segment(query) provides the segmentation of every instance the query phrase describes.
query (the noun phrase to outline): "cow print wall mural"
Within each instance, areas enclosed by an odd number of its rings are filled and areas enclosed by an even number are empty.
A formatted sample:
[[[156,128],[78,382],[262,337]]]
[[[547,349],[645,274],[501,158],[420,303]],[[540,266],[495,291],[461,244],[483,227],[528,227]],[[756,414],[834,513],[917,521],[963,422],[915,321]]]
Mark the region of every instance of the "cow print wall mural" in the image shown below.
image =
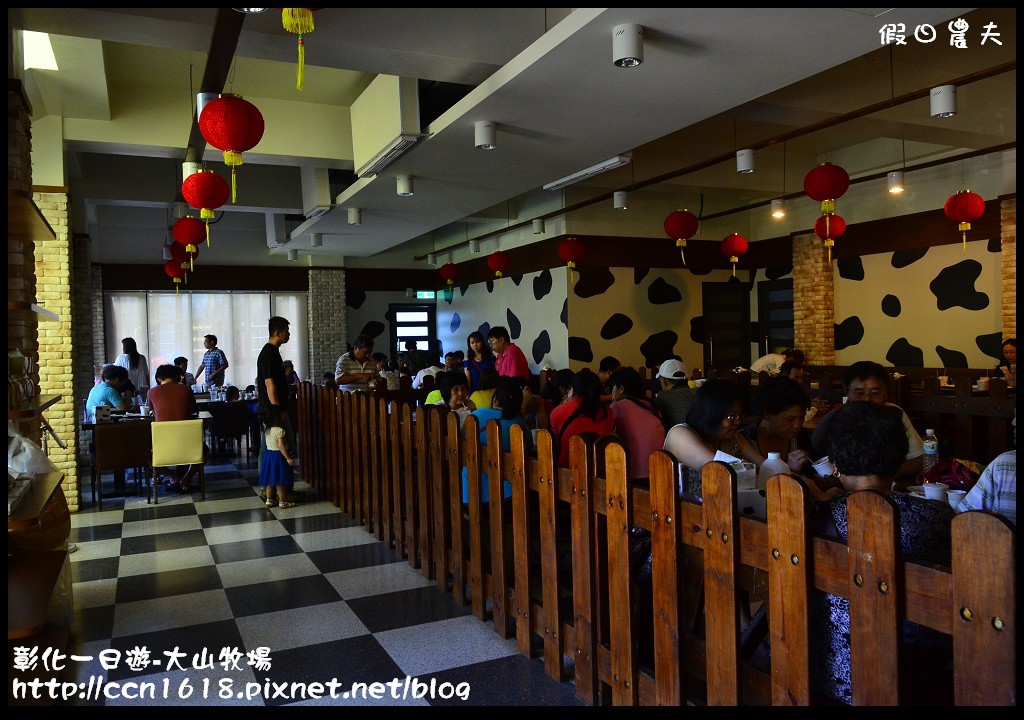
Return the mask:
[[[979,240],[967,243],[966,255],[961,244],[941,245],[922,250],[900,251],[838,260],[834,266],[835,330],[836,364],[845,365],[867,359],[894,366],[951,368],[956,367],[988,368],[999,358],[1002,325],[1001,310],[1001,258],[998,245]]]

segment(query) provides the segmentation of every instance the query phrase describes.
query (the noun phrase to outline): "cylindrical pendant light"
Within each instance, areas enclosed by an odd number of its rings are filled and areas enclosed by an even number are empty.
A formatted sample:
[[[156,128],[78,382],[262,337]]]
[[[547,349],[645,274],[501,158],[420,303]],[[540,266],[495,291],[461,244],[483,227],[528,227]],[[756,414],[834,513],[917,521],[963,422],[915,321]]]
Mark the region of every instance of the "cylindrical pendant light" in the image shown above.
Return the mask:
[[[492,121],[485,120],[474,122],[475,147],[478,149],[490,150],[496,148],[496,124]]]
[[[613,194],[613,208],[619,210],[623,210],[627,209],[628,201],[628,191],[615,191]]]
[[[468,241],[469,252],[475,254],[480,252],[480,245],[479,240],[473,239]]]
[[[198,172],[202,169],[202,163],[187,160],[182,163],[182,181],[183,181],[192,175]]]
[[[613,64],[619,67],[628,68],[635,67],[643,63],[643,27],[637,24],[621,24],[614,27],[613,32]]]
[[[322,238],[322,234],[318,233],[311,233],[311,247],[316,248],[322,247],[323,243]]]
[[[943,85],[931,89],[930,94],[930,113],[932,117],[943,118],[954,116],[957,112],[957,86],[953,85]]]
[[[294,249],[287,250],[287,259],[292,262],[297,261],[298,257],[298,250]]]
[[[901,170],[887,172],[887,181],[888,193],[897,194],[904,192],[904,172]]]
[[[437,260],[436,253],[431,252],[427,254],[427,260],[428,264],[433,266],[437,264]]]
[[[199,92],[197,95],[196,117],[199,118],[206,104],[218,97],[218,93],[206,92]]]
[[[361,225],[361,209],[357,208],[349,208],[347,211],[347,220],[349,225]]]
[[[412,196],[414,195],[412,175],[399,175],[397,178],[397,195],[405,197]]]
[[[753,149],[741,149],[736,152],[736,160],[737,172],[743,174],[748,174],[754,172],[755,168],[754,153]]]
[[[543,218],[537,218],[532,221],[532,230],[533,234],[543,234],[545,231],[545,222]]]
[[[771,200],[771,215],[775,218],[782,218],[786,216],[785,200],[780,198]]]

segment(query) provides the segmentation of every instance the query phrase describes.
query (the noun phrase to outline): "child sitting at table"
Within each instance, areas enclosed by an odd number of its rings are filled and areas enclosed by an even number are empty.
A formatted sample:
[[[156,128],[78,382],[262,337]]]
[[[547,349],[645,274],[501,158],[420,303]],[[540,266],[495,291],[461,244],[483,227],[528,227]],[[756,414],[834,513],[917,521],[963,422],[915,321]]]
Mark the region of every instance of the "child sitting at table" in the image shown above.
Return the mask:
[[[287,411],[281,406],[272,406],[267,414],[266,442],[267,452],[260,467],[259,482],[266,492],[265,506],[268,510],[276,505],[280,508],[285,509],[294,507],[296,503],[287,501],[287,492],[293,488],[293,469],[294,459],[289,454],[286,446],[284,425],[287,421]]]

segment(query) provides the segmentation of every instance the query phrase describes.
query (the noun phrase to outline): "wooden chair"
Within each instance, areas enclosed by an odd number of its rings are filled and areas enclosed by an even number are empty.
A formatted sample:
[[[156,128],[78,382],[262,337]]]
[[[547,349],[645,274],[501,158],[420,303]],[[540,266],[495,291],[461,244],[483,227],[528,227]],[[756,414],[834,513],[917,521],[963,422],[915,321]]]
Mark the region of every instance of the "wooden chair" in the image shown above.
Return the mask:
[[[215,444],[219,441],[230,441],[233,448],[236,442],[241,455],[243,438],[251,451],[250,437],[251,415],[247,402],[242,401],[210,404],[209,411],[212,419],[210,426],[211,439]],[[296,419],[292,419],[293,427],[296,423]]]
[[[199,483],[202,499],[205,499],[205,478],[203,432],[203,421],[199,419],[189,420],[157,422],[151,423],[152,467],[170,467],[180,465],[199,465]],[[158,503],[159,489],[151,482],[154,492],[154,504]]]
[[[138,494],[141,495],[144,482],[148,479],[152,486],[151,441],[149,426],[154,423],[142,421],[119,421],[121,422],[97,423],[93,429],[94,447],[90,457],[91,473],[90,482],[93,499],[97,503],[98,509],[102,511],[102,473],[106,471],[124,471],[132,468],[138,487]]]

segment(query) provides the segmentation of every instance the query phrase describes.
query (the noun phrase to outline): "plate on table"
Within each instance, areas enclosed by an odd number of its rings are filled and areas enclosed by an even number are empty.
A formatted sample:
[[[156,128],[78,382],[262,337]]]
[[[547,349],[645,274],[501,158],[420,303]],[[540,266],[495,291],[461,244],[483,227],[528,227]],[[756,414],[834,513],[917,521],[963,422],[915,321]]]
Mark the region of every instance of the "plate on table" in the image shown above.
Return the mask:
[[[907,488],[907,492],[910,494],[920,498],[926,498],[924,491],[923,485],[914,485]]]

